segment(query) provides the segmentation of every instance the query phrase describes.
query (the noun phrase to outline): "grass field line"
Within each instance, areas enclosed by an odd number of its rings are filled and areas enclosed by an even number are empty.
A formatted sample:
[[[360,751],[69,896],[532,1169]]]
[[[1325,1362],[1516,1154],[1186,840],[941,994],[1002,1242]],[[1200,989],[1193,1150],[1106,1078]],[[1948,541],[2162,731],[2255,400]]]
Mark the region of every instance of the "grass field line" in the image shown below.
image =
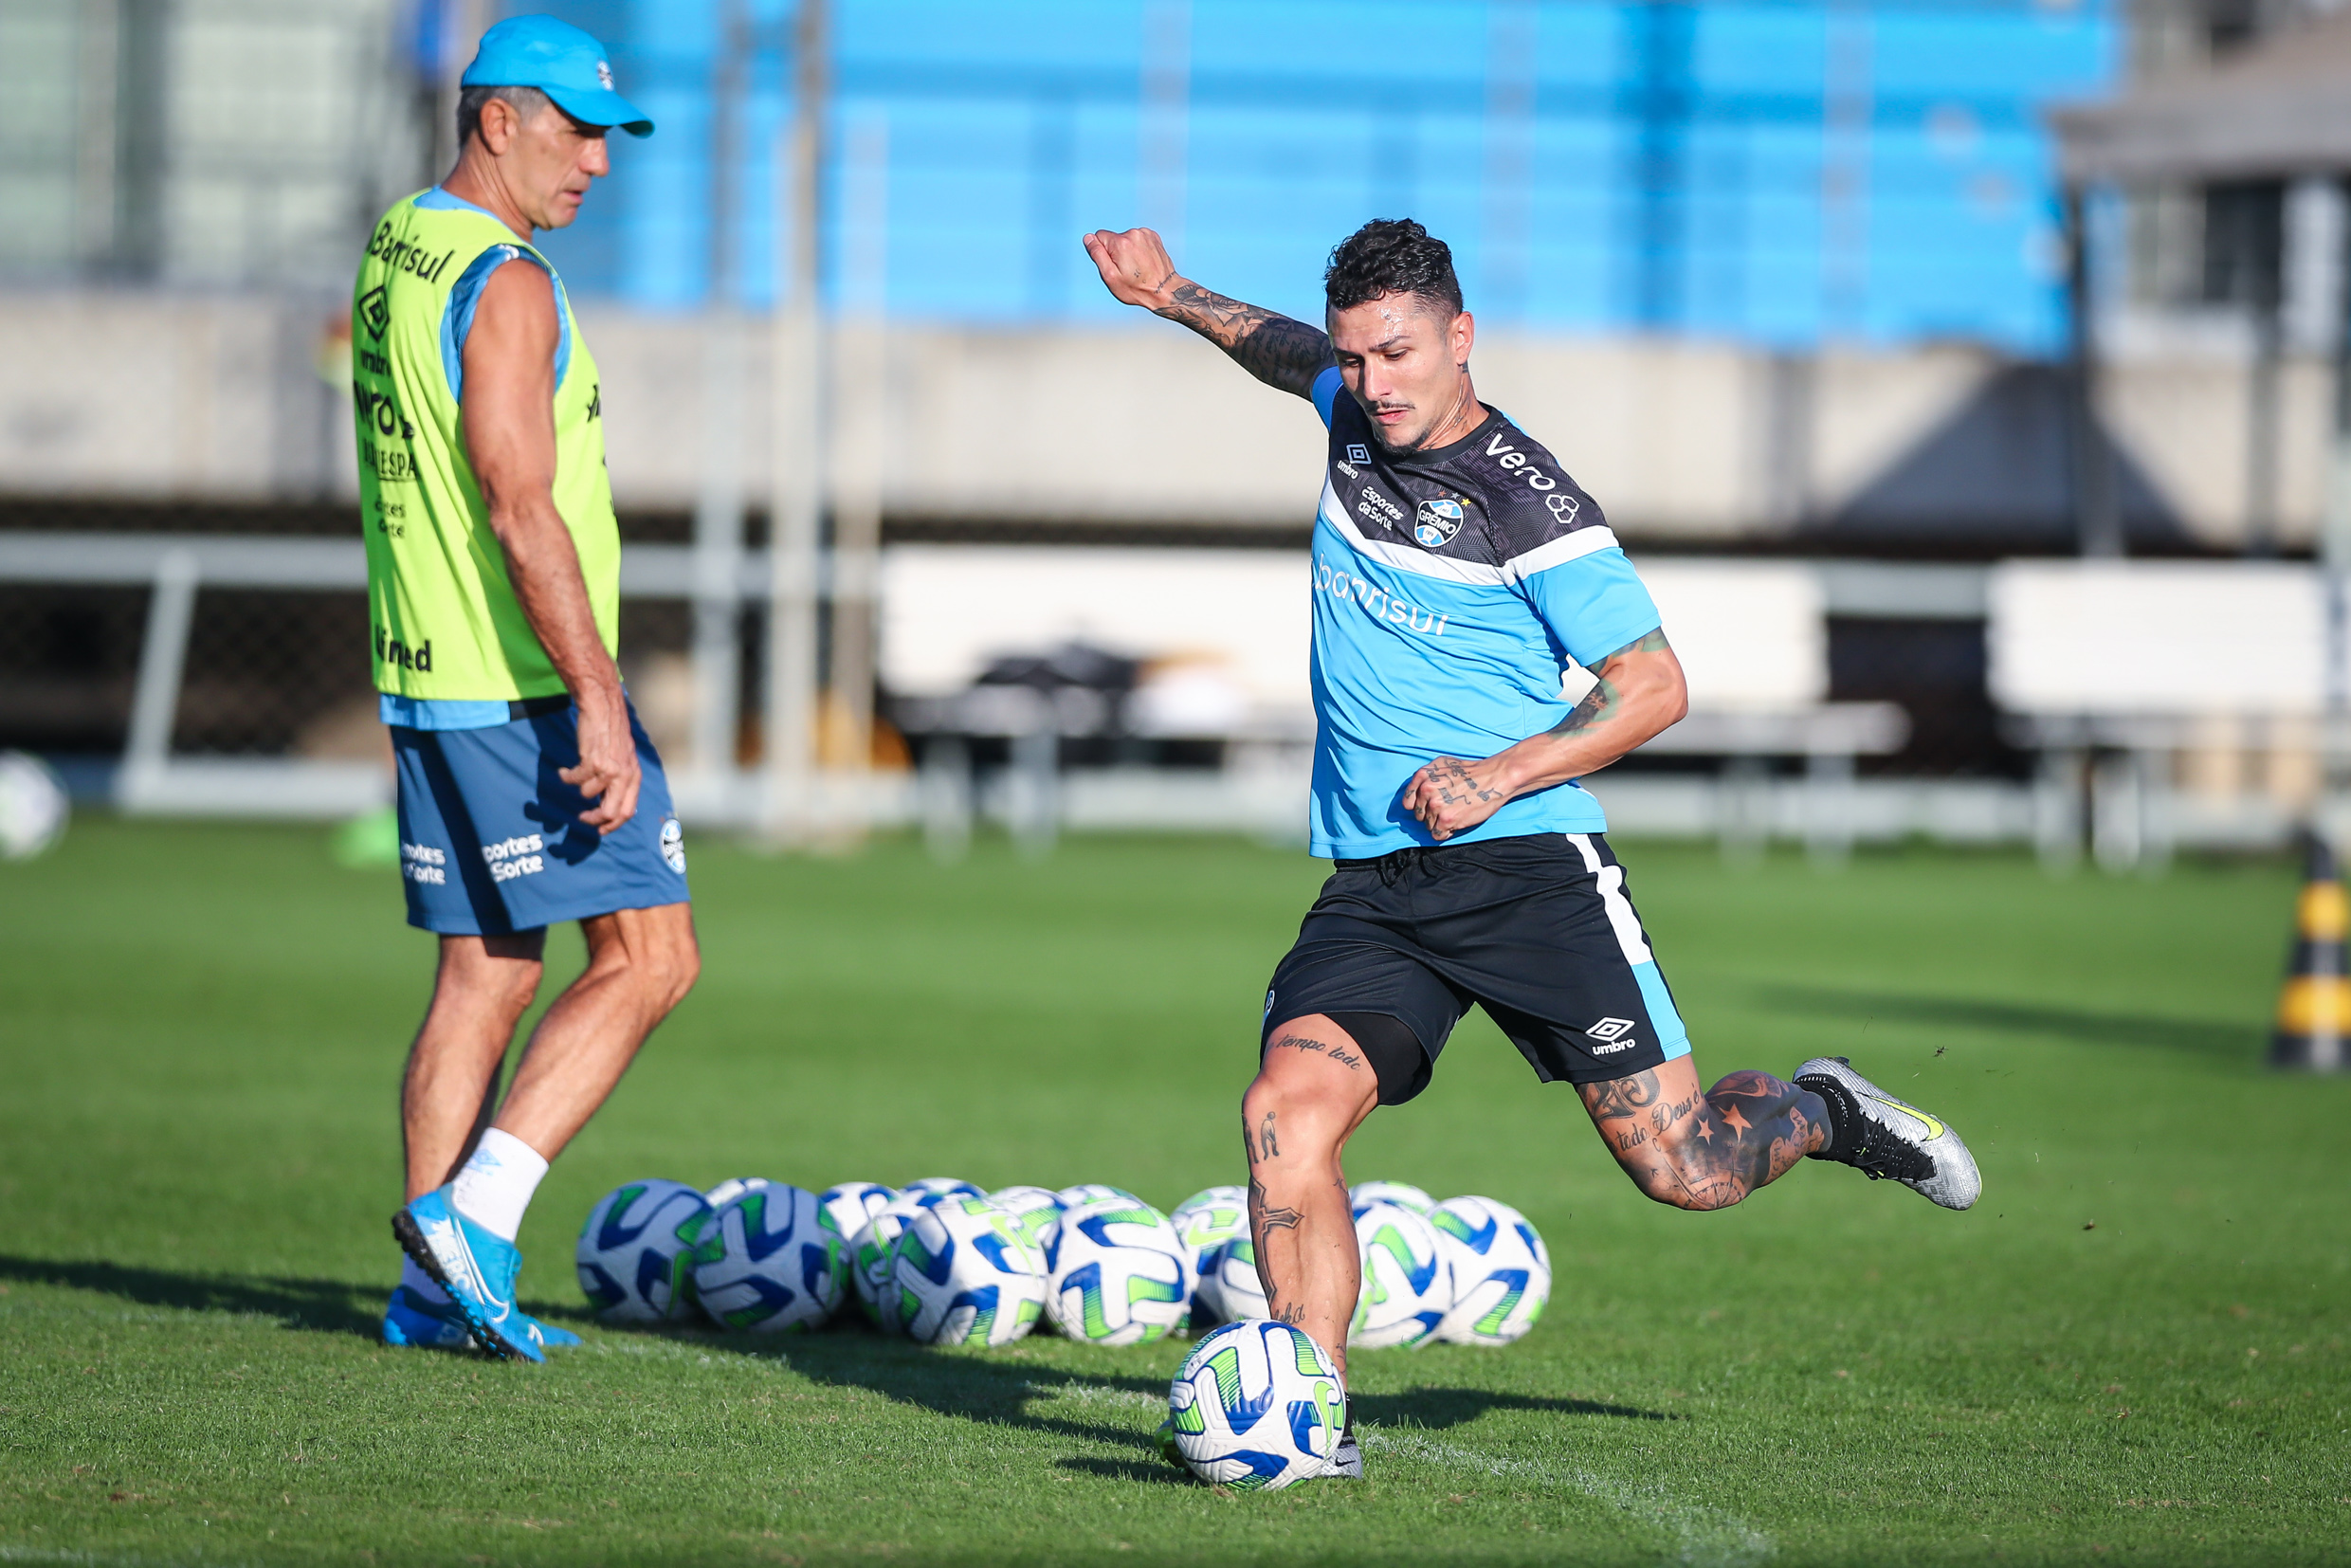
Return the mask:
[[[1674,1538],[1679,1551],[1671,1560],[1697,1568],[1739,1568],[1769,1559],[1777,1549],[1772,1540],[1737,1516],[1678,1500],[1660,1486],[1640,1486],[1615,1482],[1581,1469],[1493,1454],[1405,1432],[1383,1431],[1365,1424],[1358,1428],[1358,1439],[1367,1449],[1387,1450],[1444,1467],[1531,1481],[1540,1485],[1573,1489],[1659,1525]]]

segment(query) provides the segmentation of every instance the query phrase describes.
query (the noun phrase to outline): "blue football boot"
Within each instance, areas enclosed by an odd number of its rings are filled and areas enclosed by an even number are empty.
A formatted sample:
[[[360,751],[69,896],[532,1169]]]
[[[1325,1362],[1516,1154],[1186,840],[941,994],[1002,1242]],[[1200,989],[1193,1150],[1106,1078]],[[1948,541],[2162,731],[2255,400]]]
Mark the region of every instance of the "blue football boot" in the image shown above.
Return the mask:
[[[530,1330],[537,1332],[542,1350],[560,1350],[577,1347],[583,1342],[580,1336],[570,1330],[525,1314],[519,1314]]]
[[[451,1302],[431,1303],[406,1285],[395,1287],[388,1304],[381,1332],[385,1344],[457,1351],[472,1348],[475,1341],[463,1315]],[[518,1331],[526,1336],[536,1334],[542,1350],[572,1349],[582,1342],[576,1333],[518,1312]]]
[[[514,1301],[514,1284],[520,1262],[518,1249],[464,1217],[451,1206],[447,1186],[414,1198],[392,1217],[393,1233],[405,1251],[447,1291],[477,1345],[494,1357],[544,1362],[544,1328],[519,1311]]]
[[[384,1344],[455,1351],[472,1348],[473,1339],[464,1318],[452,1303],[431,1303],[407,1285],[397,1285],[392,1293],[382,1322],[382,1338]]]

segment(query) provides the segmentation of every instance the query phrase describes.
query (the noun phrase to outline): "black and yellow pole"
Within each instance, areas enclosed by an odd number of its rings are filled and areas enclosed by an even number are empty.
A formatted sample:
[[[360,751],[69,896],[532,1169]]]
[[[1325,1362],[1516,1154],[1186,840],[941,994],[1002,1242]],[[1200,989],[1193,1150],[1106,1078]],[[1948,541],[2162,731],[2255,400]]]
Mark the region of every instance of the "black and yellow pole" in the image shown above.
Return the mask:
[[[2343,1069],[2345,1039],[2351,1029],[2351,965],[2346,963],[2346,933],[2351,931],[2351,905],[2331,851],[2324,840],[2313,834],[2308,842],[2305,876],[2296,903],[2296,931],[2280,999],[2269,1062],[2275,1067],[2329,1072]]]

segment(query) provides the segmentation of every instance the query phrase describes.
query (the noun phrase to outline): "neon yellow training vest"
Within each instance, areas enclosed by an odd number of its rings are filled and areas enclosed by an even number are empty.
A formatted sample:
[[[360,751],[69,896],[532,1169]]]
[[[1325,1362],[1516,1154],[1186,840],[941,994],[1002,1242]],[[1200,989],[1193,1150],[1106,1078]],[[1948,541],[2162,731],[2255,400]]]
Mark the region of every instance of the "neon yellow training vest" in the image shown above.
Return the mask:
[[[465,445],[455,381],[463,380],[456,323],[447,319],[454,286],[484,251],[504,246],[547,266],[570,350],[553,396],[556,462],[552,499],[572,534],[597,628],[608,652],[616,655],[619,543],[605,462],[598,371],[577,331],[562,283],[540,253],[479,209],[421,208],[415,196],[397,203],[377,225],[358,271],[353,305],[353,382],[369,582],[372,651],[377,690],[417,699],[505,700],[555,695],[566,689],[515,597]]]

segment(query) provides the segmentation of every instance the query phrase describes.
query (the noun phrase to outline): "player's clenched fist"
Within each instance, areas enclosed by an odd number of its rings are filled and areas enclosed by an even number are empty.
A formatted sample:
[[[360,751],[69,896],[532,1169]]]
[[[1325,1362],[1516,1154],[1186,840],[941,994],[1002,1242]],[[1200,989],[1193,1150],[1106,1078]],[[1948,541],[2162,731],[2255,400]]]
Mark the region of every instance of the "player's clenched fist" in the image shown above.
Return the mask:
[[[1502,777],[1507,768],[1500,757],[1472,761],[1450,757],[1437,758],[1416,772],[1401,794],[1402,805],[1440,842],[1485,822],[1509,799],[1513,792]]]
[[[1177,277],[1173,262],[1158,233],[1147,228],[1138,228],[1120,232],[1098,230],[1085,235],[1083,242],[1112,295],[1121,302],[1156,311],[1172,302],[1172,288]]]

